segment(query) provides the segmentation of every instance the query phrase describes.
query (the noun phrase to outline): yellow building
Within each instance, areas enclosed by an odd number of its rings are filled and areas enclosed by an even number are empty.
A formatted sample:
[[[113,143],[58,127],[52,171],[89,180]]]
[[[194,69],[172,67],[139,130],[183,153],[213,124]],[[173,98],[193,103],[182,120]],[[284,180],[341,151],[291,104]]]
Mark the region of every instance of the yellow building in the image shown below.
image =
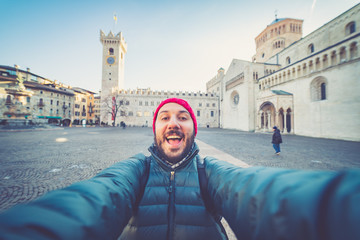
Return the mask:
[[[78,125],[91,125],[95,124],[94,102],[94,94],[96,93],[80,88],[71,88],[73,89],[75,94],[74,109],[74,119],[73,124]]]
[[[95,124],[98,124],[96,125],[100,124],[100,109],[101,99],[99,95],[97,96],[95,96],[94,99],[94,108],[95,120]]]

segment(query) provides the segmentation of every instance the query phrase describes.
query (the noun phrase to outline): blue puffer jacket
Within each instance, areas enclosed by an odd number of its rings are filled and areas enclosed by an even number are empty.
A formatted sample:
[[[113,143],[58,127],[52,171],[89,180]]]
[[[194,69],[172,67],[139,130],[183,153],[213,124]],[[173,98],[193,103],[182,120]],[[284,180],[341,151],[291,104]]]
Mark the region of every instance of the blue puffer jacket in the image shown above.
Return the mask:
[[[173,213],[163,208],[166,203],[164,185],[158,186],[163,189],[153,196],[147,191],[152,189],[156,190],[158,180],[163,176],[166,183],[170,183],[169,176],[157,160],[151,164],[153,175],[148,182],[141,206],[137,209],[135,205],[137,197],[141,192],[141,185],[139,180],[145,172],[146,166],[145,156],[141,154],[120,162],[105,170],[92,179],[77,183],[63,189],[50,192],[43,197],[30,203],[16,206],[0,215],[0,239],[112,239],[116,239],[123,233],[133,237],[131,230],[137,228],[141,234],[145,234],[148,222],[152,227],[148,229],[163,235],[168,226],[161,226],[165,222],[163,213],[174,215],[174,239],[184,230],[198,234],[201,227],[191,225],[199,221],[195,212],[199,210],[200,217],[204,217],[203,204],[198,197],[198,187],[195,180],[195,166],[191,161],[183,168],[184,177],[180,171],[174,175],[175,192]],[[314,171],[305,171],[258,167],[242,169],[225,162],[210,158],[205,158],[206,174],[209,180],[208,190],[218,211],[228,222],[238,239],[324,239],[329,240],[344,239],[351,240],[360,239],[360,170],[352,170],[336,172]],[[144,222],[140,222],[139,216],[146,213],[146,209],[156,214],[156,205],[146,206],[150,202],[158,202],[164,204],[158,208],[161,214],[144,218]],[[212,232],[213,224],[206,219],[202,219],[209,224]],[[194,183],[193,191],[188,192],[188,187]],[[187,209],[187,200],[191,200]],[[186,197],[187,193],[195,196]],[[187,212],[189,216],[182,212]]]

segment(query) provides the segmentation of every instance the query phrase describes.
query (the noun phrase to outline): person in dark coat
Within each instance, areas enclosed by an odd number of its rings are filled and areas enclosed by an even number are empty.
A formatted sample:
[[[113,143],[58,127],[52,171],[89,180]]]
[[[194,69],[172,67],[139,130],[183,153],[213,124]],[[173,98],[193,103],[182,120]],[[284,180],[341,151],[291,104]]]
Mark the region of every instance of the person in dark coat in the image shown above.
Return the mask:
[[[201,158],[198,153],[199,149],[195,141],[197,130],[196,118],[189,104],[181,99],[171,98],[163,101],[155,111],[153,121],[154,143],[149,149],[151,155],[138,154],[107,168],[91,179],[76,183],[63,189],[52,191],[40,198],[27,204],[20,204],[0,214],[0,239],[18,240],[23,239],[110,239],[173,240],[228,239],[218,217],[224,217],[238,239],[263,239],[272,240],[279,239],[290,240],[315,239],[337,240],[342,239],[351,240],[360,239],[360,170],[332,171],[310,171],[263,167],[240,168],[229,163],[209,157]],[[201,189],[201,175],[207,179],[206,194]],[[209,199],[212,204],[206,204]]]
[[[280,132],[280,130],[275,126],[274,125],[273,130],[272,141],[273,147],[275,150],[275,154],[280,155],[280,145],[282,142],[282,138]]]

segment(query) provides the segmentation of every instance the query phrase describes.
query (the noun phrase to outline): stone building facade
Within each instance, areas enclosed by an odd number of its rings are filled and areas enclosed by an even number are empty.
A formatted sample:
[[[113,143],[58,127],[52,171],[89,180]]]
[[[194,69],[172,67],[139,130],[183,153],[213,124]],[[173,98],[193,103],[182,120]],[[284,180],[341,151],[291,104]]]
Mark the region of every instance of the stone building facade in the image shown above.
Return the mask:
[[[210,80],[207,86],[208,92],[217,92],[213,89],[221,89],[220,97],[221,107],[220,127],[250,131],[271,131],[272,126],[277,125],[283,133],[291,133],[308,136],[360,141],[360,115],[360,86],[358,82],[360,74],[360,57],[358,48],[360,43],[360,3],[303,38],[299,35],[302,31],[302,21],[293,19],[277,19],[265,28],[255,39],[257,48],[256,53],[251,62],[243,60],[233,59],[224,76],[214,84],[214,78]]]
[[[116,100],[120,105],[115,120],[115,126],[121,126],[123,122],[128,126],[152,127],[153,117],[157,106],[165,99],[175,97],[185,99],[192,107],[197,119],[199,127],[218,127],[219,118],[218,111],[219,106],[218,103],[218,98],[215,94],[196,92],[183,92],[161,91],[154,91],[150,89],[137,89],[135,90],[120,90],[114,95]],[[106,106],[107,114],[110,115],[112,105],[110,103]],[[111,121],[104,123],[111,126]],[[110,119],[109,115],[108,119]]]
[[[94,122],[94,114],[91,114],[94,103],[94,93],[90,91],[65,85],[56,81],[53,81],[30,72],[30,69],[22,70],[15,64],[15,67],[5,66],[0,66],[0,121],[2,125],[14,125],[51,124],[67,126],[74,124],[80,124],[80,121],[84,119],[88,123]],[[77,106],[81,106],[83,111],[84,116],[80,116],[80,112],[77,111]]]
[[[33,93],[32,97],[28,99],[28,103],[29,103],[32,114],[32,119],[44,119],[47,123],[60,124],[61,121],[65,126],[69,126],[71,123],[73,118],[74,92],[70,89],[58,86],[57,84],[41,84],[33,82],[26,82],[25,85],[28,89],[32,91]]]

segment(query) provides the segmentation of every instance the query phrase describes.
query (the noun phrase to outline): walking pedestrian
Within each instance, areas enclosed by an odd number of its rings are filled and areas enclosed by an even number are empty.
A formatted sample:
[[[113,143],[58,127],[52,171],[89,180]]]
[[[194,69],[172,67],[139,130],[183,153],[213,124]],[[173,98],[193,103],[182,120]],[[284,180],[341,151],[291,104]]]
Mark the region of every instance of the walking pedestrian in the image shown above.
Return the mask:
[[[273,147],[275,150],[275,154],[280,155],[280,145],[282,142],[282,138],[280,132],[280,130],[275,126],[274,125],[273,130],[272,141]]]

